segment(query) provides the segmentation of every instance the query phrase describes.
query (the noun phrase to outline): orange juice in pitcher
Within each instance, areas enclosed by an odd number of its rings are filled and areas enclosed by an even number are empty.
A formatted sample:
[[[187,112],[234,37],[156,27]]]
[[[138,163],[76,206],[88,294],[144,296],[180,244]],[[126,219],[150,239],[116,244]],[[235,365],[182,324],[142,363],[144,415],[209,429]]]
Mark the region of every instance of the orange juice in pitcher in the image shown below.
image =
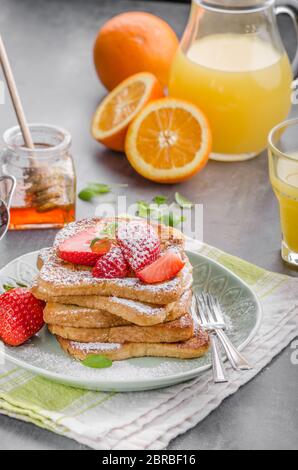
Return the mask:
[[[272,1],[235,0],[231,1],[215,0],[217,2],[196,0],[193,4],[189,23],[173,62],[169,85],[169,95],[196,103],[206,115],[209,120],[213,136],[213,158],[226,161],[244,160],[254,157],[266,148],[268,134],[271,128],[287,117],[291,104],[291,86],[293,75],[289,60],[281,42],[276,24],[275,12]]]

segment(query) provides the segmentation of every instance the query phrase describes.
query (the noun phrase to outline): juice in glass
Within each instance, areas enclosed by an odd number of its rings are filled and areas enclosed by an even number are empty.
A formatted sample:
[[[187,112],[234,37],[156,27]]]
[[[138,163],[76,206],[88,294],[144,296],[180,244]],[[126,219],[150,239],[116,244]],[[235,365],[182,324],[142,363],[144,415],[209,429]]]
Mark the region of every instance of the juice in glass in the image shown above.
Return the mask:
[[[252,34],[245,35],[230,33],[209,35],[195,41],[185,54],[180,47],[172,64],[169,86],[169,92],[170,96],[184,99],[198,105],[206,115],[209,120],[213,136],[213,146],[214,158],[225,160],[242,159],[251,158],[266,148],[268,134],[271,128],[287,117],[291,104],[291,85],[293,77],[291,68],[286,52],[279,52],[271,43],[267,42]]]
[[[278,159],[276,172],[272,172],[271,177],[271,181],[274,192],[279,202],[281,222],[281,226],[283,235],[284,242],[291,251],[298,253],[298,152],[290,156],[295,160]]]
[[[276,126],[269,134],[269,166],[270,178],[273,189],[279,203],[282,235],[282,247],[281,252],[283,260],[292,265],[298,268],[298,143],[297,139],[298,131],[298,119],[291,119]]]

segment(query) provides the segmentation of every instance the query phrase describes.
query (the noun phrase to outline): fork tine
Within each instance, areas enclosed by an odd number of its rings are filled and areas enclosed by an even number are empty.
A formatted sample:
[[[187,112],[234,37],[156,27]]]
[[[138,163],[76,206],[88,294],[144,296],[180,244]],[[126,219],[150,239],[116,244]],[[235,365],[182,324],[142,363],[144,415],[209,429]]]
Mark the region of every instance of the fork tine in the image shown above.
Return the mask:
[[[223,311],[217,298],[216,299],[216,305],[218,310],[218,314],[220,319],[222,322],[223,323],[225,323],[225,319],[224,316]]]
[[[206,297],[209,310],[210,318],[210,319],[212,322],[216,322],[218,321],[215,313],[215,308],[214,299],[212,295],[208,293],[207,292]]]
[[[205,307],[204,302],[202,298],[202,295],[195,294],[196,304],[196,311],[198,318],[203,326],[205,323],[206,325],[207,321],[205,314]]]
[[[214,383],[227,382],[228,380],[226,377],[225,370],[222,361],[221,357],[221,353],[218,346],[217,338],[214,331],[211,331],[208,327],[208,322],[206,316],[208,308],[206,303],[202,294],[199,296],[196,292],[194,296],[196,301],[195,303],[197,315],[200,319],[202,327],[209,332],[211,347],[212,363]]]
[[[222,310],[217,297],[213,297],[212,301],[213,301],[214,314],[217,322],[222,323],[220,324],[225,324],[225,322]]]
[[[204,311],[205,322],[208,323],[207,310],[205,294],[206,293],[202,292],[200,297],[201,299],[201,303],[203,307]]]
[[[214,319],[212,313],[212,308],[210,308],[209,301],[209,294],[203,293],[204,302],[206,306],[206,314],[208,323],[214,323],[215,320]]]
[[[218,299],[210,294],[206,294],[208,295],[208,302],[215,322],[221,324],[225,324],[221,309]]]

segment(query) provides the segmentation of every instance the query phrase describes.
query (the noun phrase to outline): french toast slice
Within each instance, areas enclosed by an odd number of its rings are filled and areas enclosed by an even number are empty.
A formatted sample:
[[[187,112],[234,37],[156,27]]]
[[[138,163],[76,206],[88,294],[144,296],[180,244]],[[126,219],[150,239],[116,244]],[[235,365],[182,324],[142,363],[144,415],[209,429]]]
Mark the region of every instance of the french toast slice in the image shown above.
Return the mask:
[[[56,297],[61,296],[85,296],[90,295],[113,296],[145,302],[160,305],[164,305],[178,300],[182,293],[184,280],[191,275],[191,267],[184,253],[184,238],[181,232],[172,228],[160,225],[156,225],[156,229],[160,237],[162,251],[173,249],[179,250],[184,257],[186,263],[183,269],[171,280],[154,284],[145,284],[136,277],[117,278],[113,279],[97,278],[92,276],[91,268],[83,266],[66,263],[57,256],[57,247],[66,239],[76,234],[80,231],[96,225],[96,227],[103,223],[107,223],[107,219],[92,218],[70,224],[60,231],[57,235],[52,249],[42,250],[38,262],[40,269],[36,282],[39,293],[41,295]]]
[[[138,357],[144,357],[148,356],[155,357],[169,357],[183,359],[199,358],[207,353],[209,348],[209,341],[208,334],[201,329],[195,329],[193,336],[189,339],[185,341],[172,343],[159,342],[151,343],[136,343],[130,342],[122,343],[100,343],[96,342],[90,343],[84,343],[73,341],[57,336],[55,337],[64,351],[77,360],[84,360],[87,356],[94,355],[103,355],[115,361]]]
[[[61,324],[66,326],[99,327],[103,318],[107,319],[109,313],[111,316],[111,321],[114,322],[116,317],[122,321],[126,321],[141,326],[147,326],[173,320],[188,312],[191,306],[192,294],[191,290],[187,289],[181,296],[179,300],[163,306],[159,306],[116,297],[84,296],[55,297],[53,298],[42,295],[33,286],[32,291],[35,297],[44,300],[48,302],[44,311],[44,318],[46,323]]]
[[[178,319],[173,321],[151,326],[140,326],[134,325],[122,326],[118,326],[107,328],[81,328],[69,327],[58,325],[48,324],[48,328],[50,332],[63,338],[85,343],[92,342],[117,343],[134,342],[140,343],[141,342],[147,343],[166,342],[164,343],[173,342],[184,341],[193,336],[194,328],[193,321],[191,315],[187,313]]]
[[[42,266],[38,276],[34,287],[38,289],[39,296],[46,296],[51,298],[62,296],[83,296],[98,295],[107,297],[112,296],[160,305],[164,305],[178,300],[182,293],[183,289],[183,284],[191,275],[191,266],[187,261],[184,267],[175,278],[168,281],[156,284],[145,284],[136,277],[109,279],[96,278],[92,276],[91,270],[86,267],[68,264],[59,259],[53,250],[50,250],[46,263]]]
[[[74,305],[70,305],[48,302],[45,307],[43,313],[44,322],[47,324],[51,324],[59,326],[80,328],[108,328],[118,326],[132,325],[132,323],[122,318],[107,311],[98,309],[87,308]]]

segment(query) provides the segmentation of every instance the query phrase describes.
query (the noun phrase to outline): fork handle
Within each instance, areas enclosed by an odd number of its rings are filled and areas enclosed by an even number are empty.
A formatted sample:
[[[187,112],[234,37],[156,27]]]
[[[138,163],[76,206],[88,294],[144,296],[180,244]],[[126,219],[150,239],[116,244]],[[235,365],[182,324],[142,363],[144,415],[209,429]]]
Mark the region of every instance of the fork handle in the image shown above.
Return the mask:
[[[251,370],[252,368],[251,366],[248,362],[244,357],[236,348],[232,343],[226,334],[222,329],[216,327],[215,331],[217,335],[220,340],[222,345],[224,348],[228,358],[232,366],[235,370]]]
[[[225,373],[224,366],[222,361],[219,347],[217,338],[215,334],[213,333],[209,333],[210,338],[211,348],[212,359],[213,375],[214,381],[215,383],[219,383],[228,382],[228,380]]]

